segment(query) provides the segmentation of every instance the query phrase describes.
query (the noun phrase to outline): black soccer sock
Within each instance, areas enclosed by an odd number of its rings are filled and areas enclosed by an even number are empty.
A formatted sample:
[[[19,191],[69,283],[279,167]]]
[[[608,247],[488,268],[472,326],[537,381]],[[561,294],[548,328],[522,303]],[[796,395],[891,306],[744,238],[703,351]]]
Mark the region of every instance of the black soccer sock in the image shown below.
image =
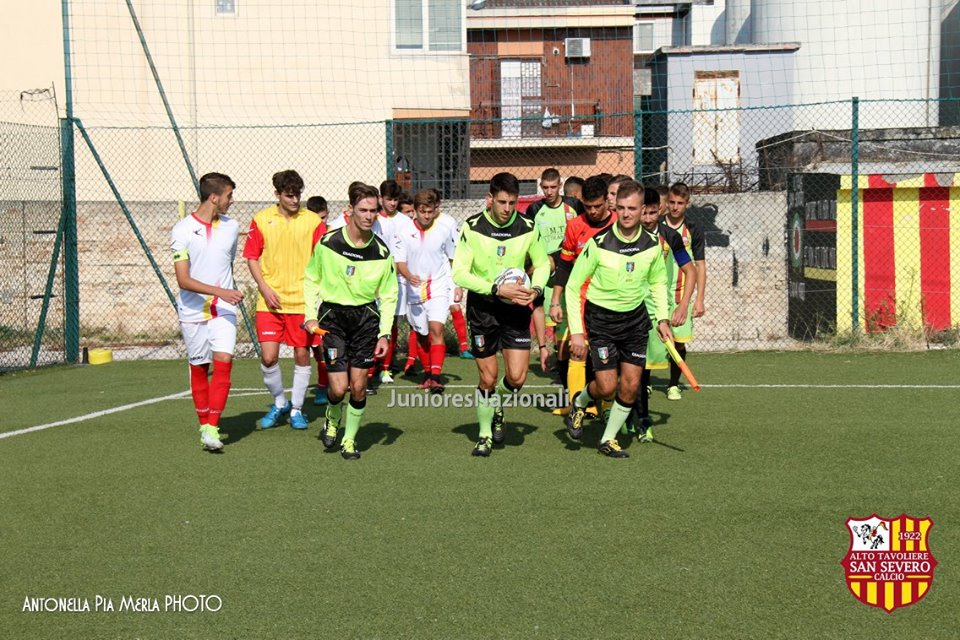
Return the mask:
[[[569,365],[569,360],[558,360],[556,364],[558,375],[558,379],[561,383],[563,387],[567,387],[567,376]]]
[[[638,418],[647,417],[649,416],[649,396],[647,392],[647,387],[649,386],[651,378],[651,371],[648,369],[644,369],[642,373],[639,389],[637,391],[637,397],[635,405],[639,413]]]

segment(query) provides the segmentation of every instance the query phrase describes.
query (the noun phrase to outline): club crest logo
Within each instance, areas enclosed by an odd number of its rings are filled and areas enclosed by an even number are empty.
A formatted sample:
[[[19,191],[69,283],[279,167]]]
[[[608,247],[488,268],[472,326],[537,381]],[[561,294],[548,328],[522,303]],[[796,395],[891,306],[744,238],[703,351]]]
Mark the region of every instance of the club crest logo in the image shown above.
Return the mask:
[[[845,524],[850,537],[850,548],[841,563],[844,568],[846,583],[851,593],[863,604],[884,609],[888,613],[898,608],[914,604],[923,598],[930,588],[937,563],[929,549],[928,538],[933,522],[928,518],[915,518],[904,514],[888,520],[874,514],[866,518],[848,518]]]
[[[482,349],[483,348],[485,343],[484,336],[480,335],[476,335],[475,337],[474,335],[474,341],[475,345],[478,349]]]
[[[356,269],[354,265],[347,265],[346,268],[346,274],[348,277],[352,277],[355,273]]]
[[[598,347],[597,352],[598,357],[600,358],[603,363],[607,362],[609,358],[609,351],[608,347]]]
[[[327,356],[328,364],[332,365],[336,362],[338,355],[338,348],[327,348]]]
[[[625,263],[626,272],[629,273],[633,272],[635,269],[635,262],[631,261]]]
[[[496,253],[498,257],[502,257],[505,256],[506,252],[506,247],[503,245],[499,245],[498,247],[497,245]]]

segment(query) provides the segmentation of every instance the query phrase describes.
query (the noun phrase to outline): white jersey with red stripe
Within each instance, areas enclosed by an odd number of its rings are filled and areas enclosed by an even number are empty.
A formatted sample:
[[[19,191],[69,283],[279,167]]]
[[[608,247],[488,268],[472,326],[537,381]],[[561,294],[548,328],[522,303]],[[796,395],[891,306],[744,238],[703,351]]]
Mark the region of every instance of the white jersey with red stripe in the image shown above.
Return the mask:
[[[419,287],[407,283],[408,304],[416,304],[425,302],[442,293],[449,298],[453,288],[453,282],[450,262],[453,258],[457,242],[456,227],[444,222],[436,221],[425,231],[414,221],[404,227],[398,237],[395,254],[395,262],[405,262],[408,270],[422,280]]]
[[[227,289],[236,289],[233,274],[233,263],[236,255],[239,227],[234,219],[221,215],[210,224],[205,223],[192,214],[177,222],[171,233],[171,246],[174,262],[189,260],[189,277],[206,284]],[[181,289],[177,298],[178,315],[181,322],[201,322],[222,316],[236,316],[237,311],[235,306],[214,296],[206,295]]]

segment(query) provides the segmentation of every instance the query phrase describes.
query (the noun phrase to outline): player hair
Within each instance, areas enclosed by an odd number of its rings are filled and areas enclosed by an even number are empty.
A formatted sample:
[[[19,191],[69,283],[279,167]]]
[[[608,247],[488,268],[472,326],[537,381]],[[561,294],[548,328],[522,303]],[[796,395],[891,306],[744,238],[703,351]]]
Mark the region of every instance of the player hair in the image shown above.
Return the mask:
[[[559,181],[561,177],[559,171],[555,168],[551,167],[544,170],[541,175],[541,181]]]
[[[626,180],[618,182],[619,186],[617,192],[616,198],[618,201],[629,197],[635,194],[639,195],[642,201],[644,200],[644,189],[642,185],[635,181],[629,178]]]
[[[688,201],[690,200],[690,190],[687,184],[682,182],[677,182],[670,186],[670,194],[681,197]]]
[[[620,174],[611,178],[608,183],[608,187],[617,184],[621,184],[627,181],[631,181],[634,179],[624,174]]]
[[[328,203],[324,197],[318,195],[308,198],[306,204],[306,208],[311,211],[317,213],[328,210]]]
[[[656,190],[662,199],[666,200],[669,196],[670,190],[670,186],[661,184],[656,186]]]
[[[300,175],[294,170],[284,170],[274,174],[272,178],[272,183],[275,190],[278,194],[290,193],[298,195],[302,193],[304,186],[304,182]]]
[[[380,184],[379,195],[384,198],[398,198],[402,191],[399,185],[395,180],[390,179],[384,181]]]
[[[644,192],[643,203],[645,206],[650,205],[655,205],[659,206],[661,202],[661,196],[657,188],[652,187],[644,187]]]
[[[608,186],[613,178],[613,175],[609,173],[605,172],[599,174],[597,174],[597,177],[601,178],[604,182]]]
[[[581,197],[582,201],[592,201],[606,196],[607,190],[607,183],[601,175],[596,175],[588,178],[583,182]]]
[[[348,196],[351,207],[355,206],[361,200],[368,198],[373,198],[376,200],[379,196],[379,192],[376,187],[362,183],[354,183],[349,190]]]
[[[417,192],[414,197],[413,200],[414,207],[418,209],[421,205],[433,208],[436,208],[439,203],[434,190],[429,188],[427,189],[423,189]]]
[[[211,172],[203,175],[199,181],[199,185],[201,202],[205,202],[213,195],[221,195],[227,187],[236,188],[236,185],[230,177],[222,173]]]
[[[436,197],[437,201],[437,206],[439,206],[442,200],[442,193],[436,188],[430,187],[429,190],[433,192]]]
[[[398,209],[404,205],[409,205],[413,206],[414,202],[413,197],[406,191],[401,191],[401,192],[398,198]]]
[[[511,195],[519,196],[520,187],[518,179],[512,174],[508,172],[502,172],[493,176],[490,182],[490,187],[489,191],[490,195],[495,196],[501,192],[505,192]]]
[[[564,182],[564,188],[568,185],[577,185],[582,188],[584,183],[584,179],[578,176],[569,176]]]

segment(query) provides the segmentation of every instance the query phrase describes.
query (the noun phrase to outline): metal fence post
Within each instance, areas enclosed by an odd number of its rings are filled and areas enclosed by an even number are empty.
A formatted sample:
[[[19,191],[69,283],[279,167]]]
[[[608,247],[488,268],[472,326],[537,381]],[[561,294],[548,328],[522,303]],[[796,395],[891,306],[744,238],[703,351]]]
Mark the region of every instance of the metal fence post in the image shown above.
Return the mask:
[[[851,157],[851,242],[852,256],[851,265],[852,271],[851,280],[852,284],[851,291],[851,331],[855,334],[859,327],[859,270],[858,265],[859,261],[858,222],[859,198],[859,97],[852,97]]]
[[[73,123],[71,118],[63,118],[60,123],[61,152],[62,224],[64,258],[65,346],[65,358],[67,362],[75,363],[79,361],[80,321],[80,302],[76,189],[74,141]]]
[[[392,180],[396,179],[396,163],[394,160],[394,139],[393,120],[385,120],[385,143],[386,165],[386,173],[387,179]]]
[[[644,173],[643,170],[643,132],[642,107],[635,107],[634,114],[634,169],[635,179],[642,182]]]

